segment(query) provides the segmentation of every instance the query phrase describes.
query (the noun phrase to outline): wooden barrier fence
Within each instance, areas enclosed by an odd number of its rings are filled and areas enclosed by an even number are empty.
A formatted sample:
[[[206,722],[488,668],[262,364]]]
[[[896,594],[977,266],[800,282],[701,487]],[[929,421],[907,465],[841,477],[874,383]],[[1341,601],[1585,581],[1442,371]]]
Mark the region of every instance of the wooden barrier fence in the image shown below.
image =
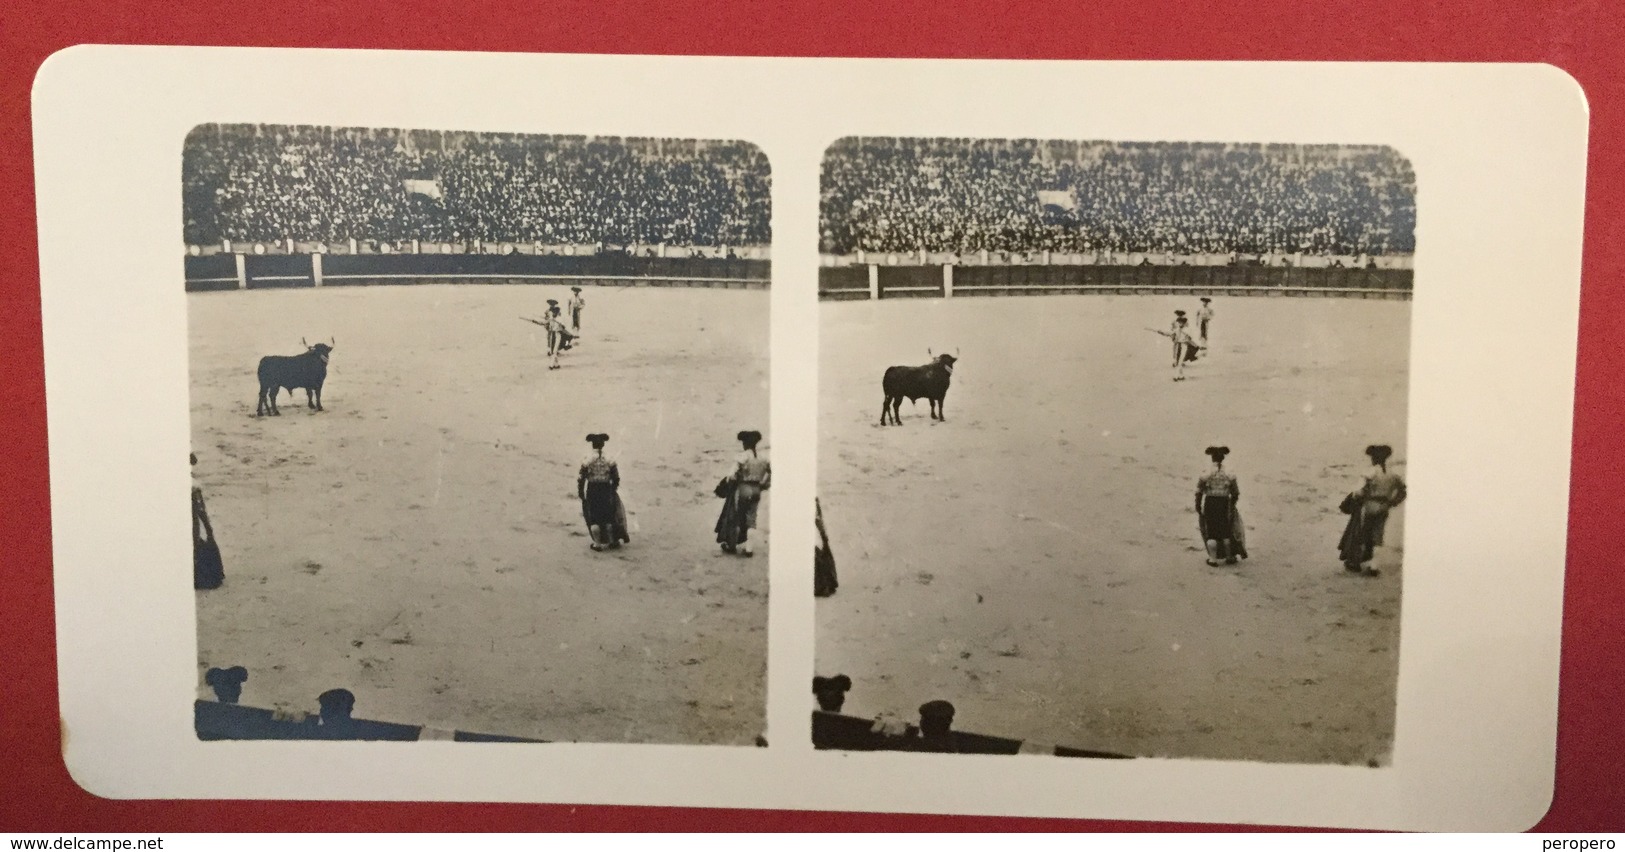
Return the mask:
[[[1412,294],[1413,270],[1244,266],[1109,266],[1105,265],[917,266],[870,266],[820,267],[819,271],[819,297],[828,301],[929,297],[1112,294],[1331,297],[1409,300]]]
[[[771,261],[746,259],[641,257],[613,254],[587,256],[420,254],[333,255],[319,254],[220,254],[185,257],[185,282],[187,292],[201,291],[466,282],[600,286],[665,286],[764,290],[770,285]]]

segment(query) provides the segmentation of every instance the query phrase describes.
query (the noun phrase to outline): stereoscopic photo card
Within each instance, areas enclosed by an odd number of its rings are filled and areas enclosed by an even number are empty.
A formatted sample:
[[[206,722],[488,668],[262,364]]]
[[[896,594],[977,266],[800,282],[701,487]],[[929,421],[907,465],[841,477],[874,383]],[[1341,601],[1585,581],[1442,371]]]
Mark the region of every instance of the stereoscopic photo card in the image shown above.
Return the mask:
[[[64,759],[81,786],[106,797],[493,801],[919,812],[1429,830],[1522,830],[1541,817],[1552,791],[1587,113],[1574,81],[1549,66],[1023,62],[450,54],[103,46],[73,48],[49,59],[35,83],[34,111]],[[676,96],[634,96],[655,79]]]

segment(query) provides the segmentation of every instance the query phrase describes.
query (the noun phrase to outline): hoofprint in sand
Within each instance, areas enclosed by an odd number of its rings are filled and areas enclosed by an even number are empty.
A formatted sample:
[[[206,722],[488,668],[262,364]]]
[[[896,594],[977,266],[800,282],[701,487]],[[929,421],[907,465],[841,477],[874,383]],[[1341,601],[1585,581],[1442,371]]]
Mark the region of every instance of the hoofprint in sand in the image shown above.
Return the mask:
[[[227,580],[222,589],[198,593],[199,665],[248,667],[242,703],[313,710],[318,693],[340,686],[355,692],[357,717],[554,740],[750,744],[764,725],[767,584],[765,547],[754,560],[720,554],[711,530],[720,506],[711,489],[731,467],[740,428],[768,430],[768,293],[738,291],[588,288],[582,343],[549,372],[544,329],[520,321],[570,294],[563,286],[429,286],[190,294],[191,415],[198,474],[225,557]],[[608,432],[635,527],[629,547],[591,553],[575,490],[588,432]],[[300,338],[337,339],[320,413],[307,412],[304,393],[281,397],[281,417],[254,418],[256,360],[264,354],[297,354]]]
[[[1390,521],[1377,579],[1346,575],[1338,560],[1341,498],[1361,482],[1368,443],[1393,444],[1397,473],[1404,471],[1410,302],[1341,299],[1227,298],[1216,299],[1210,351],[1174,383],[1170,342],[1150,329],[1167,329],[1176,308],[1196,311],[1195,297],[1057,296],[821,304],[819,492],[840,575],[840,592],[817,603],[817,671],[852,676],[849,713],[911,712],[929,699],[952,701],[962,730],[1149,756],[1355,764],[1386,761],[1394,731],[1404,509]],[[1235,567],[1206,567],[1193,506],[1196,480],[1210,465],[1202,450],[1216,443],[1232,448],[1225,466],[1239,477],[1251,559]],[[925,364],[928,350],[960,350],[942,423],[930,421],[925,403],[903,407],[901,426],[879,426],[882,372],[890,364]]]

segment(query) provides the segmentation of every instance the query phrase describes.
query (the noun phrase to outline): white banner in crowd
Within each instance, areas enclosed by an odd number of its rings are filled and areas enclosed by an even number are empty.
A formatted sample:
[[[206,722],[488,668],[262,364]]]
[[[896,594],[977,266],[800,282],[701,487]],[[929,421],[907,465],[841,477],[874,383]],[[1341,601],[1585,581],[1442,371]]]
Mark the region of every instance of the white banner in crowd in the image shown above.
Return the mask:
[[[403,183],[405,190],[410,194],[416,194],[439,200],[443,198],[441,190],[437,181],[426,179],[405,179]]]

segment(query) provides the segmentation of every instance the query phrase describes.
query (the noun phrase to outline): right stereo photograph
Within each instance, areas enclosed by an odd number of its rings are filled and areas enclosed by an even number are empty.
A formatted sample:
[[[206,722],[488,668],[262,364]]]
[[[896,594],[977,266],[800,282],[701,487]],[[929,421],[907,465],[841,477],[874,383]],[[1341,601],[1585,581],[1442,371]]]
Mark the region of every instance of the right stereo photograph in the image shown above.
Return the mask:
[[[1417,185],[1409,160],[1389,146],[1215,142],[851,137],[832,144],[822,160],[816,642],[812,735],[817,749],[1224,760],[1382,767],[1389,764],[1395,730],[1406,488],[1406,441]]]

